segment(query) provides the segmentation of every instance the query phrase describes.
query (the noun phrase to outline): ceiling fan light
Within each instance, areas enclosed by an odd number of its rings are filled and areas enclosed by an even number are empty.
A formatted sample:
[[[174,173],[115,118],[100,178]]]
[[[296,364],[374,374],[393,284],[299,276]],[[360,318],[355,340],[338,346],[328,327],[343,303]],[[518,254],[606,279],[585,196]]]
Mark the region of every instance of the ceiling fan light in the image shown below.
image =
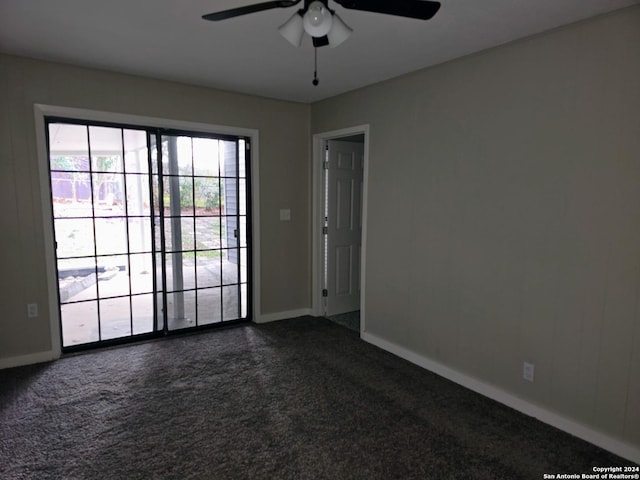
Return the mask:
[[[334,13],[333,16],[333,25],[331,29],[327,35],[330,47],[333,48],[339,45],[349,38],[353,30],[347,25],[346,25],[338,15]]]
[[[322,1],[314,0],[309,6],[306,13],[304,15],[303,20],[304,30],[313,37],[321,37],[327,35],[331,29],[333,23],[332,14]]]
[[[303,18],[297,11],[290,19],[278,28],[279,31],[282,36],[293,45],[297,47],[301,47],[302,40],[304,32]]]

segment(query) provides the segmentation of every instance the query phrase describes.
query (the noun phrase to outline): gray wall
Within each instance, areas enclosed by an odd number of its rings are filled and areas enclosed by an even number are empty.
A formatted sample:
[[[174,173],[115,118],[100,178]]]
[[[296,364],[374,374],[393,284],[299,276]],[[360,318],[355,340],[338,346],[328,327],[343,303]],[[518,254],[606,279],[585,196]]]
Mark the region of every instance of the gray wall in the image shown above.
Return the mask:
[[[229,93],[208,89],[9,56],[0,54],[0,306],[0,360],[45,352],[51,349],[45,267],[42,211],[35,136],[34,103],[54,105],[255,129],[260,131],[261,279],[261,314],[309,308],[310,300],[309,221],[309,106]],[[26,319],[26,303],[38,302],[41,315],[35,319]],[[279,208],[292,207],[292,222],[279,222]]]
[[[370,124],[370,156],[366,266],[366,332],[551,411],[636,446],[640,446],[640,156],[640,8],[634,7],[392,80],[312,105],[311,115],[312,134],[363,124]],[[522,361],[534,362],[537,376],[533,384],[522,380]]]

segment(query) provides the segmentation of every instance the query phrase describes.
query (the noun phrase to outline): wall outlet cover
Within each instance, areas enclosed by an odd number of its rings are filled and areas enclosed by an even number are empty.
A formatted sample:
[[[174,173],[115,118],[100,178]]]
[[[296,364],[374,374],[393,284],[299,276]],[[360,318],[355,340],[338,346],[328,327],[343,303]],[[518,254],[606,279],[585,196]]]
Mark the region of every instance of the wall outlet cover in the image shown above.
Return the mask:
[[[535,368],[534,364],[528,362],[524,362],[523,365],[523,379],[533,383],[534,380],[534,374]]]
[[[29,303],[31,304],[27,304],[27,314],[29,318],[33,318],[38,317],[38,304],[36,303]]]
[[[280,212],[280,220],[283,221],[290,221],[291,219],[291,210],[289,209],[281,209]]]

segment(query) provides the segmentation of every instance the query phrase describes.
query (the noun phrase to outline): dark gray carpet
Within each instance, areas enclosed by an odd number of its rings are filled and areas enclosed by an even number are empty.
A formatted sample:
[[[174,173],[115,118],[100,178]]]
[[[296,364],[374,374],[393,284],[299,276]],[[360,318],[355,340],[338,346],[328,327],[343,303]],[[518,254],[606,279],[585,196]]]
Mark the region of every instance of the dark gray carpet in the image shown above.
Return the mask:
[[[323,319],[306,317],[259,326],[251,325],[77,355],[53,363],[0,371],[0,479],[485,479],[541,479],[544,473],[590,473],[592,466],[632,465],[624,460],[454,384],[365,343],[354,332]]]

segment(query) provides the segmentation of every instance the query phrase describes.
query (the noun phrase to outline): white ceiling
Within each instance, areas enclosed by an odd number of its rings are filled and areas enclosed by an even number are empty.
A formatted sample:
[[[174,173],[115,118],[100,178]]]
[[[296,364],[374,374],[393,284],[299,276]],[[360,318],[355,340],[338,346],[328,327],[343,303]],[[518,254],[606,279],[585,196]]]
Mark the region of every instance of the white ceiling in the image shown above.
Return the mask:
[[[346,42],[334,49],[327,47],[318,49],[318,72],[320,85],[313,87],[313,48],[308,37],[298,50],[279,35],[277,28],[293,14],[297,7],[267,11],[218,22],[201,20],[202,14],[265,1],[256,0],[0,0],[0,52],[159,78],[276,98],[310,103],[409,72],[603,13],[639,3],[634,0],[441,0],[442,7],[432,20],[422,21],[345,9],[330,1],[330,5],[355,32]]]

